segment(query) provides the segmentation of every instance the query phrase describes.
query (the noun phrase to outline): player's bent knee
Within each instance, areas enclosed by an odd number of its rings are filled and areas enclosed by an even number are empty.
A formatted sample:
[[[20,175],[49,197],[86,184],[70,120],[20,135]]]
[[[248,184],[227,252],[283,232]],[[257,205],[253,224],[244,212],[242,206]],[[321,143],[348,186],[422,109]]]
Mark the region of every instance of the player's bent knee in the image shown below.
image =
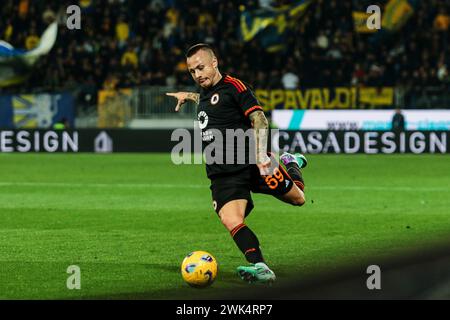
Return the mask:
[[[223,211],[221,212],[220,213],[220,219],[223,225],[230,231],[238,225],[242,223],[243,223],[244,219],[242,215],[237,212]]]
[[[230,216],[224,215],[220,217],[221,219],[222,224],[224,225],[226,229],[230,231],[240,224],[243,223],[243,219],[241,217],[237,216]]]
[[[306,201],[303,193],[300,194],[291,199],[291,204],[295,206],[302,206],[304,205]]]
[[[305,203],[305,199],[303,198],[298,198],[294,199],[291,203],[296,206],[303,206]]]
[[[245,210],[247,203],[247,199],[240,199],[234,200],[229,202],[223,206],[219,213],[219,216],[223,225],[230,231],[235,227],[244,222],[245,214]]]

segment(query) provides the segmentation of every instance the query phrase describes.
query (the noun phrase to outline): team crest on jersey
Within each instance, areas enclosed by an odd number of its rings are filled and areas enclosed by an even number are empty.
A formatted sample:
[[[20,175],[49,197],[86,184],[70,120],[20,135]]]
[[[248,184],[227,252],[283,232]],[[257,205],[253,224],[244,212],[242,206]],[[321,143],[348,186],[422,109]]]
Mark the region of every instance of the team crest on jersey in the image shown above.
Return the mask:
[[[216,93],[211,97],[210,101],[212,105],[214,105],[218,103],[219,99],[219,95],[220,94]]]

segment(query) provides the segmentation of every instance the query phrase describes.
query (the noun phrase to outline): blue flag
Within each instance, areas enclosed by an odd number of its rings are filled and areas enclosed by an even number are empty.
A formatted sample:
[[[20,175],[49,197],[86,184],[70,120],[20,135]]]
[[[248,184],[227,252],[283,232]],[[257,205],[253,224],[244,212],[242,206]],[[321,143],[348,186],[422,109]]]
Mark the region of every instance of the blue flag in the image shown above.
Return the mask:
[[[16,49],[9,43],[0,40],[0,87],[10,86],[24,81],[32,67],[40,57],[47,54],[53,48],[57,35],[57,23],[53,22],[44,32],[37,47],[29,51],[20,49]]]

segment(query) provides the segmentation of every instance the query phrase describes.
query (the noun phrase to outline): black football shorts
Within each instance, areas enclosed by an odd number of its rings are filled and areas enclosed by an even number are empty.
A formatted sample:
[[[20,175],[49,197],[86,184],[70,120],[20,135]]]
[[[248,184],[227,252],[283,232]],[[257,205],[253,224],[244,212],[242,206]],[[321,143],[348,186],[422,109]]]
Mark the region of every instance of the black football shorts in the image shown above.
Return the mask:
[[[251,196],[251,192],[268,194],[276,196],[283,195],[290,191],[294,184],[291,178],[285,170],[279,165],[273,170],[273,174],[268,176],[261,176],[257,165],[251,165],[245,169],[238,172],[217,176],[212,179],[210,188],[212,193],[213,206],[217,214],[225,204],[232,200],[243,199],[248,200],[245,216],[250,213],[254,206]]]

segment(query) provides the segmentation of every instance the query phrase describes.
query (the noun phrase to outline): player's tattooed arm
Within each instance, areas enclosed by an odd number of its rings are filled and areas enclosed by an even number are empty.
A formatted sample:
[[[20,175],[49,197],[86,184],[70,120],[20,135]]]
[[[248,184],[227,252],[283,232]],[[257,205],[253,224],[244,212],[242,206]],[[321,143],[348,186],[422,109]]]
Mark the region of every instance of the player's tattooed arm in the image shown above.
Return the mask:
[[[199,104],[200,96],[200,94],[191,92],[177,92],[175,93],[166,93],[166,95],[175,97],[177,100],[177,104],[175,110],[177,112],[178,112],[183,104],[188,100],[194,101],[197,104]]]
[[[269,128],[268,120],[267,119],[262,111],[255,111],[250,114],[249,117],[252,123],[253,127],[255,131],[256,145],[256,162],[260,170],[261,175],[269,175],[270,159],[267,154],[267,148]]]
[[[187,99],[188,99],[195,102],[197,104],[199,104],[200,94],[196,93],[188,92],[187,95]]]

